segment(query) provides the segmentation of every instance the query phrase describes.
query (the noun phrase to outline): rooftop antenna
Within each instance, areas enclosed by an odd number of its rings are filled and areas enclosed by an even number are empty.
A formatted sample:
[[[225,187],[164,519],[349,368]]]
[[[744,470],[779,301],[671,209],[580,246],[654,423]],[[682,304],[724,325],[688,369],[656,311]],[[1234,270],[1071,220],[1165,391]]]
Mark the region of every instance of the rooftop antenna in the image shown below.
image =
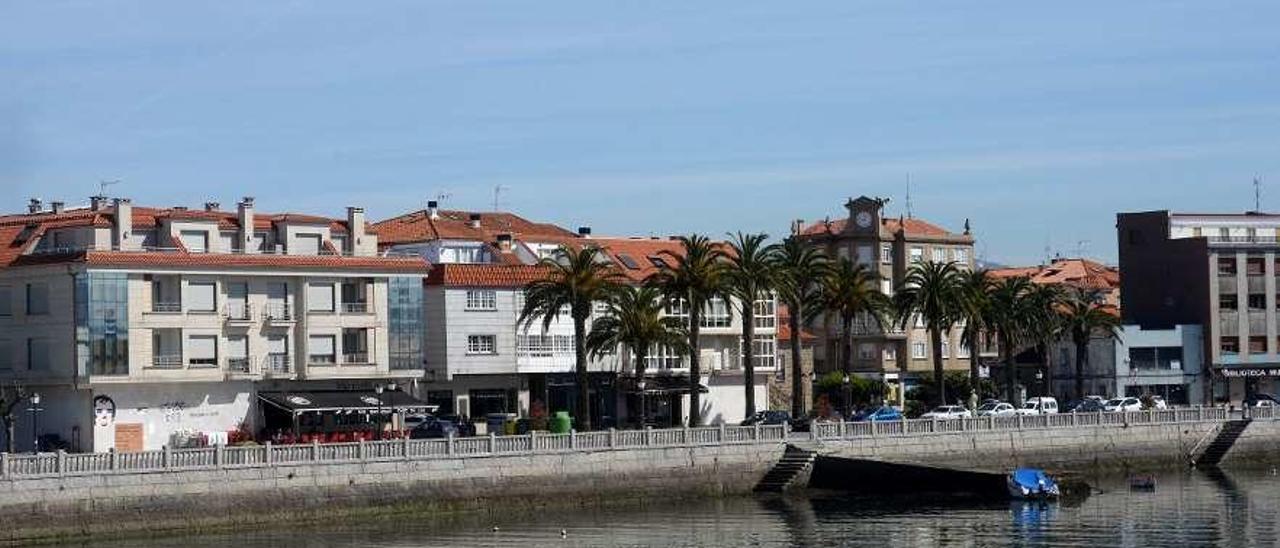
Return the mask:
[[[452,197],[451,193],[444,190],[442,190],[436,193],[434,198],[438,203],[442,203],[446,200]]]
[[[1078,240],[1076,244],[1075,254],[1077,258],[1083,259],[1088,249],[1089,244],[1091,243],[1090,240]]]
[[[500,201],[500,195],[502,191],[510,189],[507,186],[499,184],[494,186],[494,192],[493,211],[496,212],[500,211],[499,207]]]
[[[911,197],[911,176],[908,171],[906,178],[906,192],[905,203],[907,218],[913,218],[912,202]]]
[[[1253,180],[1253,184],[1255,193],[1255,212],[1261,212],[1260,199],[1260,178],[1255,176]]]
[[[120,184],[120,179],[102,179],[102,181],[97,182],[97,195],[102,196],[106,196],[106,187],[114,186],[112,184]],[[1254,178],[1254,182],[1258,181]]]

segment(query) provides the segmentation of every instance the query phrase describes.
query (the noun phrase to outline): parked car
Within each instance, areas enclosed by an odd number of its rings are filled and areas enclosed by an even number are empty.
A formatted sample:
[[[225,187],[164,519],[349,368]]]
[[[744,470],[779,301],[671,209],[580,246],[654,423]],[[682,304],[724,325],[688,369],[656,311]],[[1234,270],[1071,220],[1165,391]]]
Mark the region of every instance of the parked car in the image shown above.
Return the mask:
[[[1280,407],[1280,400],[1277,400],[1275,397],[1268,394],[1261,393],[1257,393],[1245,399],[1244,405],[1248,407]]]
[[[1053,414],[1058,413],[1058,407],[1057,400],[1052,397],[1033,397],[1026,400],[1022,408],[1016,410],[1017,414],[1026,415]]]
[[[1063,412],[1074,413],[1086,413],[1103,412],[1105,409],[1105,402],[1101,400],[1089,399],[1083,399],[1070,402],[1063,408]]]
[[[427,415],[413,429],[409,431],[409,438],[414,439],[444,438],[452,435],[457,437],[459,430],[455,423],[432,416]]]
[[[867,409],[856,414],[853,419],[855,421],[873,421],[873,422],[902,420],[903,416],[901,412],[894,408],[886,405]]]
[[[1139,399],[1135,397],[1124,397],[1122,398],[1115,398],[1106,402],[1105,407],[1105,411],[1110,412],[1139,411],[1143,408]]]
[[[928,412],[923,414],[920,418],[929,419],[952,419],[963,418],[971,416],[970,411],[964,407],[959,405],[944,405],[935,408]]]
[[[1011,404],[1003,402],[990,402],[984,404],[977,409],[976,415],[980,417],[987,416],[1008,416],[1016,414],[1017,411]]]
[[[1108,399],[1104,397],[1099,395],[1086,395],[1083,399],[1096,401],[1100,403],[1105,403]]]
[[[752,426],[756,424],[767,425],[777,425],[791,422],[790,412],[778,410],[765,410],[759,411],[744,420],[739,424],[742,426]]]
[[[466,418],[456,414],[446,414],[444,415],[435,415],[438,419],[452,423],[457,429],[456,436],[461,437],[476,436],[476,428],[475,424],[467,420]]]
[[[1164,398],[1158,395],[1154,395],[1150,397],[1152,405],[1152,409],[1161,410],[1168,409],[1168,405]]]

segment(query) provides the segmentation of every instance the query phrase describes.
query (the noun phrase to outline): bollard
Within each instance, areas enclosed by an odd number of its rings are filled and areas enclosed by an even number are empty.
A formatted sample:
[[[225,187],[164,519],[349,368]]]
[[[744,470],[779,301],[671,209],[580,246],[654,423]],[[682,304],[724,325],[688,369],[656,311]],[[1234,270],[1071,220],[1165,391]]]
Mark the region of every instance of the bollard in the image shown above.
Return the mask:
[[[273,463],[273,457],[272,444],[270,441],[266,441],[263,446],[264,454],[263,463],[269,465]]]
[[[448,433],[446,447],[446,455],[454,456],[455,450],[455,435],[452,431]]]
[[[170,446],[166,445],[162,447],[162,459],[161,468],[166,469],[171,466],[171,451]]]
[[[492,454],[496,453],[496,443],[497,435],[493,432],[489,432],[488,447],[488,453]]]
[[[224,445],[220,443],[215,445],[214,450],[214,464],[215,468],[222,468],[224,464]]]
[[[311,460],[317,462],[321,460],[321,451],[318,440],[314,439],[313,438],[312,443]]]
[[[614,427],[610,427],[608,431],[609,436],[608,439],[608,448],[615,448],[617,444],[617,440],[616,431]]]
[[[0,478],[8,478],[10,474],[10,464],[9,455],[6,451],[0,454]]]
[[[578,445],[577,442],[576,429],[571,429],[569,433],[570,449],[572,450],[576,450]]]

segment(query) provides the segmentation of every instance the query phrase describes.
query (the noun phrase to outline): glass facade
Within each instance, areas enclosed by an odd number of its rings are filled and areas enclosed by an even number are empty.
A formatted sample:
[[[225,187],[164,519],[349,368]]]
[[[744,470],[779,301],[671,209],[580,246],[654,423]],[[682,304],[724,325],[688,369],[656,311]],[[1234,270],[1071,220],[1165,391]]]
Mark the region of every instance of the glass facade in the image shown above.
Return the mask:
[[[128,353],[128,275],[123,273],[93,271],[79,274],[75,278],[75,314],[77,349],[77,367],[80,375],[125,375],[129,374]]]
[[[424,313],[424,294],[422,278],[394,277],[388,279],[388,329],[390,361],[390,370],[414,370],[423,368],[425,328]]]

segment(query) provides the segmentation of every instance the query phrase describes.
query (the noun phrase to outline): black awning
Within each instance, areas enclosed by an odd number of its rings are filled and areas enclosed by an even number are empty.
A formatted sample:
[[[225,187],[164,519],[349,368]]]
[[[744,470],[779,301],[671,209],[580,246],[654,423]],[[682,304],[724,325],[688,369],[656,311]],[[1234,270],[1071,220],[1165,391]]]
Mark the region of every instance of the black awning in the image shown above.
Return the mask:
[[[384,412],[397,411],[424,412],[434,412],[439,406],[426,403],[406,393],[397,391],[379,394],[362,391],[292,391],[288,392],[260,392],[258,396],[263,402],[292,413],[317,412],[375,412],[380,410]]]
[[[645,386],[643,392],[647,395],[683,394],[690,392],[690,378],[686,375],[664,375],[645,378]],[[625,382],[624,392],[629,393],[640,393],[637,378],[627,378]],[[698,383],[698,392],[704,394],[710,390],[704,385]]]

